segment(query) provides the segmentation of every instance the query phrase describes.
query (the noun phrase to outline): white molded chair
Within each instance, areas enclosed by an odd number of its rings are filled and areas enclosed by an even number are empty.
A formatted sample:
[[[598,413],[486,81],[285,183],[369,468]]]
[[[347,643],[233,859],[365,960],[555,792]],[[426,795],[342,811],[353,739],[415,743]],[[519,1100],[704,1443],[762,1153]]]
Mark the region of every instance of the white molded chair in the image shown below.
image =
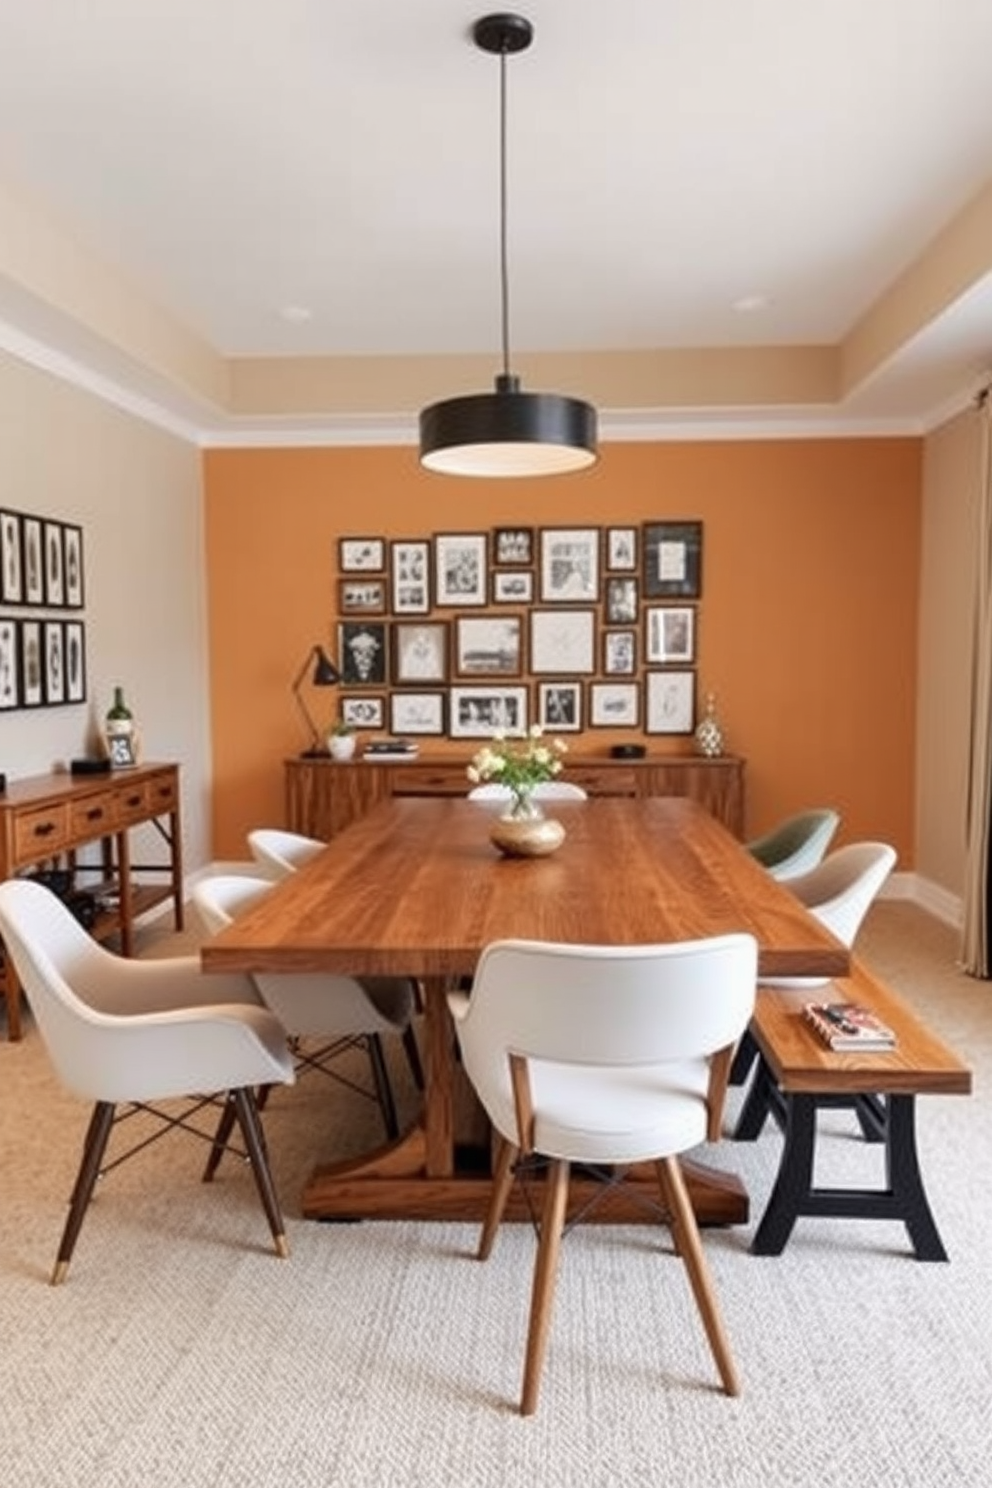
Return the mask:
[[[786,820],[770,832],[748,843],[748,850],[776,879],[789,880],[814,868],[822,859],[839,826],[840,815],[830,807],[803,812]]]
[[[224,1117],[239,1124],[278,1255],[288,1255],[284,1225],[265,1150],[254,1089],[295,1080],[283,1027],[261,1004],[249,977],[202,973],[198,956],[140,961],[113,955],[94,941],[51,890],[31,881],[14,879],[0,884],[0,931],[57,1074],[71,1092],[95,1103],[51,1282],[64,1280],[120,1105],[128,1106],[121,1117],[150,1102],[192,1098],[197,1109],[210,1103],[204,1093],[227,1093]],[[168,1127],[196,1128],[153,1109]]]
[[[537,1154],[549,1159],[533,1289],[521,1405],[523,1415],[535,1411],[549,1328],[571,1163],[624,1166],[653,1160],[677,1251],[684,1261],[725,1392],[737,1394],[738,1382],[706,1268],[698,1230],[676,1155],[718,1136],[731,1054],[753,1011],[757,957],[756,939],[744,933],[691,942],[627,947],[580,946],[520,941],[495,942],[480,957],[471,994],[449,993],[463,1064],[499,1137],[492,1194],[477,1253],[487,1259],[508,1199],[518,1159]]]
[[[574,800],[584,800],[588,798],[588,793],[584,788],[572,782],[564,781],[549,781],[540,783],[533,788],[532,795],[535,800],[569,799]],[[508,786],[495,782],[489,782],[472,787],[468,792],[468,800],[509,800],[513,794]]]
[[[253,858],[271,878],[280,879],[295,871],[326,847],[324,841],[297,833],[279,829],[259,828],[248,832],[248,844]]]
[[[289,974],[256,974],[252,979],[264,1003],[280,1021],[295,1046],[298,1070],[317,1068],[337,1079],[343,1079],[332,1066],[337,1057],[360,1044],[369,1058],[374,1090],[389,1138],[395,1138],[399,1131],[394,1099],[381,1042],[381,1034],[401,1035],[411,1072],[419,1088],[423,1088],[423,1073],[411,1021],[414,1005],[414,986],[409,979],[398,977],[358,978],[327,973],[297,973]],[[191,890],[191,900],[207,932],[217,934],[273,890],[273,880],[241,875],[217,874],[197,882]],[[371,1094],[346,1077],[342,1082],[363,1094]],[[298,1042],[307,1039],[321,1041],[317,1049]]]

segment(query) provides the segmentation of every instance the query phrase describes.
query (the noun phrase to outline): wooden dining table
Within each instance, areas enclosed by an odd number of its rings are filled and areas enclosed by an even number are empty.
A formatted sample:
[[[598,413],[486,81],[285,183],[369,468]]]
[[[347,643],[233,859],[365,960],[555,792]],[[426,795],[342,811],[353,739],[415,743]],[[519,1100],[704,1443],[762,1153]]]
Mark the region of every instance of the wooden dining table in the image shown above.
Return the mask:
[[[401,1138],[356,1160],[318,1163],[303,1190],[302,1213],[311,1218],[480,1218],[489,1194],[489,1139],[477,1106],[461,1131],[455,1115],[467,1106],[445,994],[455,982],[471,978],[483,947],[503,937],[602,945],[654,944],[747,930],[758,940],[760,976],[842,976],[849,970],[849,951],[714,818],[689,798],[610,798],[547,803],[567,831],[563,845],[548,858],[503,858],[489,841],[490,817],[500,806],[452,798],[394,798],[344,830],[319,854],[201,949],[204,970],[267,973],[312,971],[416,977],[423,988],[424,1012],[421,1036],[426,1076],[422,1111]],[[700,1223],[739,1223],[748,1218],[748,1197],[737,1176],[697,1161],[684,1162],[687,1183]],[[635,1173],[633,1188],[609,1188],[594,1217],[612,1222],[644,1219]],[[583,1183],[573,1183],[573,1206],[586,1203]],[[523,1199],[510,1215],[527,1213]]]

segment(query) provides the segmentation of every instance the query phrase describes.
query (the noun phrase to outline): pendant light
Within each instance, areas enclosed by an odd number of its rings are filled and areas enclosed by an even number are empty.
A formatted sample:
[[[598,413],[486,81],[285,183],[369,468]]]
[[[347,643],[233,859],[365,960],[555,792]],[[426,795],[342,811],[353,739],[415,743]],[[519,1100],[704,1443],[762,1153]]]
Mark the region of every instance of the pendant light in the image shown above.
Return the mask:
[[[439,473],[481,477],[520,477],[572,472],[591,466],[596,460],[597,413],[590,404],[572,397],[548,393],[525,393],[510,369],[507,253],[506,128],[506,60],[508,56],[530,46],[534,31],[529,21],[515,14],[494,14],[476,21],[471,35],[477,47],[500,58],[500,240],[502,371],[495,379],[495,392],[450,398],[420,411],[420,464]]]

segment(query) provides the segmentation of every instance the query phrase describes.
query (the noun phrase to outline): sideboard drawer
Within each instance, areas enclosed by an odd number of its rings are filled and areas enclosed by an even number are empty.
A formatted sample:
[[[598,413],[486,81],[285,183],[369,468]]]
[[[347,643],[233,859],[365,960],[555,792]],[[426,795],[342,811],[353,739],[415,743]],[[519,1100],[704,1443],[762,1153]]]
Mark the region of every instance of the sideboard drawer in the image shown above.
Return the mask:
[[[60,851],[69,839],[69,813],[65,804],[53,804],[20,813],[14,819],[14,850],[17,865],[33,863]]]
[[[146,819],[150,813],[146,781],[136,781],[129,785],[123,783],[114,790],[115,819],[118,829]]]
[[[164,813],[177,809],[179,801],[178,778],[175,771],[151,778],[146,785],[148,805],[155,814]]]
[[[70,829],[72,842],[87,842],[100,835],[110,835],[115,829],[114,799],[110,790],[70,802]]]
[[[403,763],[390,770],[389,779],[392,795],[399,796],[413,795],[418,796],[451,796],[466,795],[470,787],[465,765],[441,765],[425,767],[417,766],[411,770],[409,764]]]

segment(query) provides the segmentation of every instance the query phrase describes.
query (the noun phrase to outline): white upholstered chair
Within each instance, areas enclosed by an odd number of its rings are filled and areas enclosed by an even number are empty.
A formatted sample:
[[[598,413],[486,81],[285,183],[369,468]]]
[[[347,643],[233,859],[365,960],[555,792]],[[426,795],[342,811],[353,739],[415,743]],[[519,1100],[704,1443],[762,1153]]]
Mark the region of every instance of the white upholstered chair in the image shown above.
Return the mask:
[[[423,1074],[411,1021],[414,1005],[414,987],[410,979],[399,977],[358,978],[328,973],[256,974],[252,979],[262,1000],[280,1021],[295,1046],[298,1071],[316,1067],[338,1079],[334,1065],[341,1055],[360,1045],[369,1059],[374,1095],[380,1106],[387,1135],[392,1139],[398,1135],[396,1108],[381,1041],[382,1035],[400,1035],[414,1081],[422,1088]],[[274,889],[273,880],[245,875],[216,874],[197,882],[191,890],[191,900],[207,932],[219,933]],[[363,1094],[371,1094],[348,1077],[343,1082]]]
[[[573,782],[563,781],[547,781],[536,784],[531,793],[535,800],[586,800],[588,795],[586,790]],[[468,799],[484,801],[510,800],[513,794],[509,787],[498,782],[488,782],[472,787],[468,792]]]
[[[272,878],[282,878],[295,871],[327,846],[324,841],[286,830],[270,828],[258,828],[248,832],[248,843],[253,859]]]
[[[479,1259],[488,1257],[511,1190],[518,1162],[534,1154],[548,1159],[521,1400],[522,1414],[535,1411],[550,1322],[571,1163],[621,1167],[652,1160],[678,1254],[684,1261],[724,1390],[736,1395],[738,1381],[707,1272],[695,1218],[685,1187],[677,1155],[719,1134],[730,1056],[753,1011],[758,947],[752,935],[732,934],[701,941],[647,946],[607,947],[508,941],[492,943],[480,957],[471,994],[449,994],[464,1068],[499,1137],[492,1194],[478,1249]]]
[[[839,814],[831,808],[821,808],[800,813],[784,821],[771,831],[747,844],[749,852],[777,879],[788,880],[811,870],[822,860],[838,828],[840,820]]]
[[[266,1154],[254,1089],[294,1081],[293,1065],[283,1029],[274,1015],[261,1005],[251,981],[241,975],[203,974],[197,957],[139,960],[116,956],[97,944],[51,891],[35,882],[13,879],[0,884],[0,932],[57,1075],[72,1093],[95,1103],[52,1277],[53,1285],[64,1280],[116,1119],[148,1104],[188,1097],[200,1108],[207,1094],[225,1092],[231,1127],[238,1122],[279,1256],[288,1254],[284,1225]],[[193,1129],[186,1119],[163,1115],[167,1128]]]

